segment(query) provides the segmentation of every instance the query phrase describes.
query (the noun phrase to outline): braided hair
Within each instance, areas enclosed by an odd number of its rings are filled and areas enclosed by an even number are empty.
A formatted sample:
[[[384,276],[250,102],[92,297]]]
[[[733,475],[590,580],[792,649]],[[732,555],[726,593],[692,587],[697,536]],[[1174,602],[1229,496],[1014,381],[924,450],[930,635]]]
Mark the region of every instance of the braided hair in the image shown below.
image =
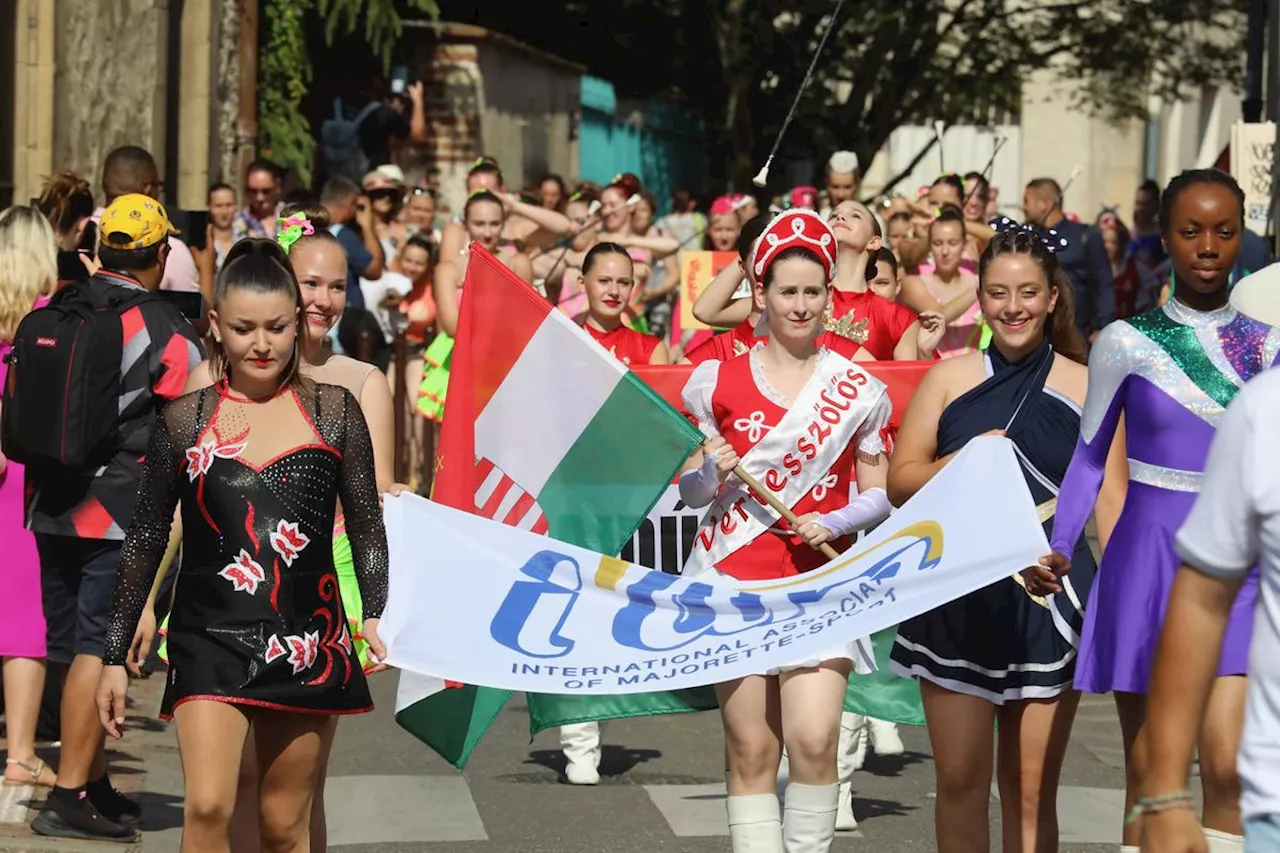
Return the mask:
[[[1158,221],[1162,235],[1166,233],[1172,220],[1173,208],[1182,193],[1193,186],[1207,184],[1214,184],[1225,188],[1235,196],[1238,202],[1241,225],[1243,226],[1245,210],[1245,197],[1243,191],[1233,176],[1217,169],[1193,169],[1184,171],[1170,180],[1164,191],[1159,197],[1159,208]]]

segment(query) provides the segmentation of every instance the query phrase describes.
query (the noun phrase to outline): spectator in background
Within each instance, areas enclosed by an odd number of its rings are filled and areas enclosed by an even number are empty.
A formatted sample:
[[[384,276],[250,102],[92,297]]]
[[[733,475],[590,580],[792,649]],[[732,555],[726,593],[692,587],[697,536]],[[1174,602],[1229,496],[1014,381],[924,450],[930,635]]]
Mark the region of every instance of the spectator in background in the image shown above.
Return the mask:
[[[1138,263],[1128,251],[1131,244],[1129,231],[1113,209],[1107,209],[1099,216],[1096,225],[1111,265],[1114,283],[1116,319],[1125,319],[1156,307],[1160,284],[1152,271]]]
[[[376,79],[367,84],[356,86],[334,100],[330,119],[321,126],[322,139],[326,138],[326,127],[338,129],[338,147],[332,150],[323,145],[326,176],[359,181],[368,170],[379,165],[398,162],[400,152],[405,144],[421,144],[427,140],[422,82],[408,84],[403,94],[390,92],[386,81]],[[341,138],[353,130],[357,138],[358,150],[346,151]]]
[[[347,299],[348,308],[365,308],[358,281],[363,278],[375,281],[381,277],[384,267],[384,255],[376,233],[372,206],[357,184],[347,178],[335,177],[326,182],[321,193],[321,204],[328,211],[332,224],[329,229],[341,243],[348,259],[348,276]]]
[[[1037,178],[1025,187],[1022,209],[1027,223],[1044,231],[1055,230],[1057,239],[1067,241],[1055,254],[1074,290],[1076,298],[1076,324],[1087,341],[1116,318],[1114,282],[1110,263],[1101,236],[1092,228],[1066,218],[1062,209],[1062,189],[1052,178]]]
[[[853,151],[837,151],[832,155],[827,164],[825,190],[820,201],[820,214],[825,220],[834,208],[844,201],[853,200],[860,180],[859,169],[859,159]]]
[[[139,146],[122,146],[109,153],[104,164],[102,183],[106,207],[110,207],[117,198],[131,194],[144,195],[159,201],[162,185],[157,165],[149,152]],[[186,244],[170,233],[167,239],[170,249],[159,289],[169,291],[202,292],[200,276],[194,256]],[[102,208],[94,212],[95,222],[101,217]]]
[[[95,214],[95,202],[88,182],[69,172],[60,172],[45,180],[35,205],[52,226],[57,246],[57,267],[59,283],[87,279],[96,251],[96,229],[90,227]]]
[[[219,183],[210,187],[207,198],[207,204],[213,239],[212,245],[215,255],[215,269],[220,270],[223,264],[223,260],[230,248],[240,239],[235,233],[235,225],[237,210],[237,199],[235,190],[229,184]]]
[[[36,785],[47,789],[56,784],[57,776],[34,752],[38,718],[46,675],[46,625],[42,603],[40,562],[34,537],[24,526],[24,467],[8,461],[0,446],[0,540],[4,547],[4,559],[0,564],[0,584],[5,592],[4,617],[0,622],[0,656],[3,660],[3,689],[7,747],[4,774],[4,785]],[[57,285],[55,233],[42,213],[29,207],[12,207],[0,214],[0,388],[4,385],[8,368],[6,361],[19,323],[34,308],[47,304]]]
[[[1164,248],[1157,219],[1160,207],[1161,193],[1159,185],[1153,180],[1147,180],[1135,191],[1133,217],[1133,226],[1128,254],[1138,263],[1162,276],[1167,270],[1168,255]]]
[[[541,179],[539,183],[540,203],[542,207],[562,212],[568,195],[563,179],[558,174],[549,174]]]
[[[363,176],[362,187],[371,204],[375,228],[385,259],[389,262],[397,253],[406,238],[405,227],[401,214],[405,198],[405,180],[403,171],[397,165],[385,164]]]
[[[436,226],[438,203],[437,193],[433,189],[423,186],[416,186],[409,190],[406,196],[404,218],[405,233],[410,236],[421,235],[435,247],[439,248],[441,237],[440,231]]]
[[[233,225],[234,243],[246,237],[260,237],[274,239],[278,219],[282,208],[280,170],[276,165],[266,160],[258,159],[250,163],[245,172],[245,207],[236,214]]]
[[[131,330],[119,385],[118,444],[108,463],[90,472],[49,467],[26,472],[34,491],[28,516],[40,556],[49,661],[70,664],[62,695],[59,779],[31,827],[40,835],[129,842],[136,834],[129,825],[140,820],[141,807],[114,789],[107,774],[104,733],[97,716],[95,701],[121,548],[138,496],[144,456],[155,415],[165,401],[181,396],[190,371],[202,358],[195,331],[169,299],[144,300],[128,310],[125,328]],[[158,290],[165,277],[166,259],[173,255],[175,242],[165,240],[172,227],[162,206],[147,196],[133,193],[116,196],[100,217],[98,258],[103,268],[89,281],[88,287]],[[104,184],[112,193],[127,176],[147,183],[149,155],[139,149],[121,149],[109,155]]]

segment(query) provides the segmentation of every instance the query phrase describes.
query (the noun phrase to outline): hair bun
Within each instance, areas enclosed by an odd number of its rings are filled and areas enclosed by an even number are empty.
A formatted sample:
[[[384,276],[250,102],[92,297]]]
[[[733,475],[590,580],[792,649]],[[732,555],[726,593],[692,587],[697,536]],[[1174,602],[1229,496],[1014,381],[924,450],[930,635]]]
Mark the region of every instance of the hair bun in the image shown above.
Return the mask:
[[[312,225],[317,231],[328,229],[332,223],[327,209],[321,205],[309,203],[293,203],[283,207],[280,213],[280,218],[285,219],[301,213]]]

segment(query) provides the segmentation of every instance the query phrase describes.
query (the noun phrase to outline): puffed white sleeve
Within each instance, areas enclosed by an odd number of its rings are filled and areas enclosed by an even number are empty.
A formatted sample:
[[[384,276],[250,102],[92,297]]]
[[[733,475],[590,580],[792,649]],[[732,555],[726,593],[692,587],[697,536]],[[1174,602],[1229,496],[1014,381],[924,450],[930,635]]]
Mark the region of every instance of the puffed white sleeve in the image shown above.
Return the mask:
[[[855,449],[859,455],[869,459],[888,452],[886,439],[892,412],[892,405],[889,395],[885,389],[858,429],[855,436]]]
[[[716,387],[720,362],[712,360],[699,363],[691,373],[682,391],[682,401],[687,412],[692,416],[703,433],[709,437],[721,434],[712,408],[712,397]]]

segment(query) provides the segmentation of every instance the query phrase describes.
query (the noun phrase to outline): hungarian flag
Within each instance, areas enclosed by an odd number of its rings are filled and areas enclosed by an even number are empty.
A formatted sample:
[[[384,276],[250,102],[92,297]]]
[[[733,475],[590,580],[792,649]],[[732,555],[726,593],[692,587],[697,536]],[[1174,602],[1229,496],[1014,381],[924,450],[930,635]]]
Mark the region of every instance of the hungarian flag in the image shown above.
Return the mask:
[[[473,245],[463,288],[459,320],[450,373],[433,496],[435,501],[601,553],[616,554],[653,507],[680,466],[702,441],[702,434],[624,366],[490,254]],[[444,683],[437,679],[402,672],[396,722],[460,769],[511,694],[506,691]],[[693,709],[674,693],[623,697],[528,697],[530,716],[544,726],[575,719],[602,719]]]

